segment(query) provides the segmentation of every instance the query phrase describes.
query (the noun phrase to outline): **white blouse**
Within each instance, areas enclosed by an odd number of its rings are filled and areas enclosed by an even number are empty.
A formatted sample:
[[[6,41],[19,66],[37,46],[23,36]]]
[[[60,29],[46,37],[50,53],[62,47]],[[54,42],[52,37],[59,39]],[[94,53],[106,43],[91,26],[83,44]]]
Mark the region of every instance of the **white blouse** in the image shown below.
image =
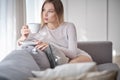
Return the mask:
[[[67,57],[72,58],[73,58],[79,55],[80,54],[87,55],[89,56],[87,53],[82,50],[78,49],[77,46],[77,38],[75,25],[73,23],[65,22],[63,23],[58,27],[55,29],[50,29],[46,26],[42,27],[39,32],[40,33],[35,34],[30,37],[29,36],[29,40],[35,39],[40,40],[44,42],[46,42],[53,45],[62,51],[63,51],[63,52]]]

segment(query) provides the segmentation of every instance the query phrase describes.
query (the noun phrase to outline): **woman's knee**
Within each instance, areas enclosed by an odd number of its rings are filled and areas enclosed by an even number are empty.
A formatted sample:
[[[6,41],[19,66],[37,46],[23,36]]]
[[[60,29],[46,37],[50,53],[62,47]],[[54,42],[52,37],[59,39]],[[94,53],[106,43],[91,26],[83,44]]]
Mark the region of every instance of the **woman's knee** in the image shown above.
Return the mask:
[[[70,63],[74,63],[85,62],[92,62],[93,61],[91,57],[84,55],[80,55],[74,58],[75,59],[70,60]]]

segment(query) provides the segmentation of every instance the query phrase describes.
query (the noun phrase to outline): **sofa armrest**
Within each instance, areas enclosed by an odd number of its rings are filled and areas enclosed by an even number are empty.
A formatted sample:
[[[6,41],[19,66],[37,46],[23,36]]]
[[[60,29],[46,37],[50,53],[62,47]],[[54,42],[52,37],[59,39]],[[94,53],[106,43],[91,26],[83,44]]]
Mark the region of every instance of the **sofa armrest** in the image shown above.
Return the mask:
[[[94,61],[98,64],[108,63],[112,63],[112,42],[108,41],[91,41],[87,42],[78,42],[78,48],[79,48],[87,52],[89,53],[87,54],[90,54]]]

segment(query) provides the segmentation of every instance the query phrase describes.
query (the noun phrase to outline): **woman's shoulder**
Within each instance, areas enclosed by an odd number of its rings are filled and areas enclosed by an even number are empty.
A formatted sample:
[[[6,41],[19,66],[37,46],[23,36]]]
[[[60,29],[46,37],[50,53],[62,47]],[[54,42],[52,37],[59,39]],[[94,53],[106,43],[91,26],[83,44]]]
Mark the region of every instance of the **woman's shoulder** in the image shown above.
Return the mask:
[[[74,23],[70,22],[64,22],[64,27],[65,25],[66,29],[75,29],[75,27]]]
[[[75,26],[74,23],[70,22],[64,22],[64,24],[66,24],[68,26]]]

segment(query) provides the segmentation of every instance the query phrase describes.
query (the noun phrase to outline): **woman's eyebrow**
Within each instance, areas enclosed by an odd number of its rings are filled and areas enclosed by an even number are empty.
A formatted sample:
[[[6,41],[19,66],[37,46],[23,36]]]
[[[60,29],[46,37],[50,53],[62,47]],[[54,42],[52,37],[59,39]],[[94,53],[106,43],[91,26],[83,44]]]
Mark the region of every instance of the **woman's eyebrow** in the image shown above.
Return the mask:
[[[50,10],[55,10],[53,9],[47,9]]]

